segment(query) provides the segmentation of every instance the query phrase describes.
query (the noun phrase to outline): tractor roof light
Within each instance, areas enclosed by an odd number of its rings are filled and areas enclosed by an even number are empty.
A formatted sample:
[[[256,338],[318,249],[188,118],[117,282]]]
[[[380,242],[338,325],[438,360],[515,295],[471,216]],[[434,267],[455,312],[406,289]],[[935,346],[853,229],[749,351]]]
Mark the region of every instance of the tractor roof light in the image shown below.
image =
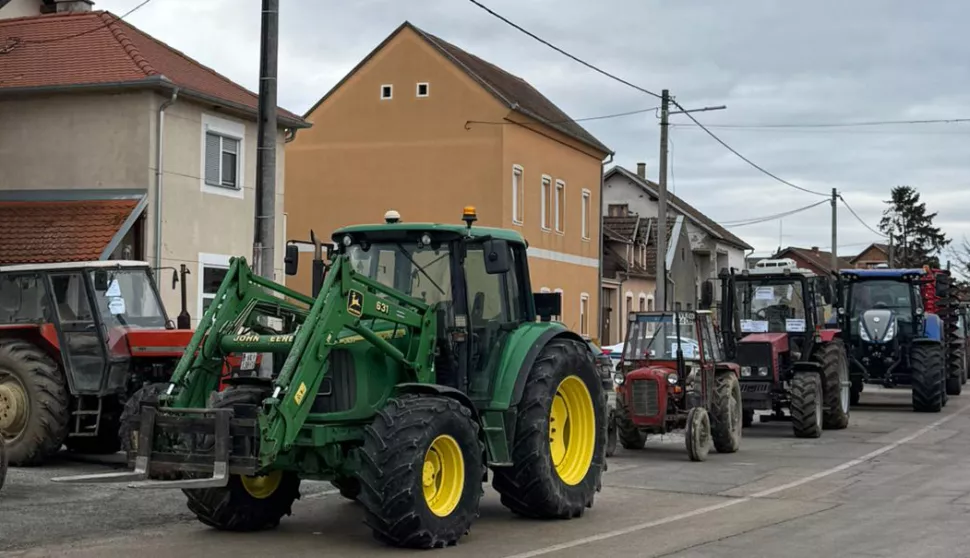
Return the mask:
[[[464,206],[462,217],[462,220],[467,224],[468,228],[471,228],[473,223],[477,221],[477,215],[475,206]]]
[[[385,222],[388,224],[394,224],[400,222],[401,216],[399,212],[395,210],[388,210],[384,216]]]

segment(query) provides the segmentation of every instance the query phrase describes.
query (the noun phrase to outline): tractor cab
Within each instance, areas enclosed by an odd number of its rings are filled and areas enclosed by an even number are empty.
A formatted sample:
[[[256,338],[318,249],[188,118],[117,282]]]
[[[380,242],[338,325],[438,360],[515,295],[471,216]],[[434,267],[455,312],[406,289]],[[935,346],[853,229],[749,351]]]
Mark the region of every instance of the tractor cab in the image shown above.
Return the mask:
[[[703,436],[704,428],[709,433],[713,424],[720,437],[715,436],[715,447],[721,452],[736,452],[739,441],[741,422],[741,394],[737,376],[737,366],[725,362],[715,332],[711,311],[663,312],[631,312],[622,358],[614,380],[618,386],[617,425],[619,439],[627,449],[642,449],[648,434],[663,434],[676,429],[688,428],[688,452],[692,459],[703,459],[707,451],[705,441],[691,435]],[[715,416],[709,419],[708,410]]]

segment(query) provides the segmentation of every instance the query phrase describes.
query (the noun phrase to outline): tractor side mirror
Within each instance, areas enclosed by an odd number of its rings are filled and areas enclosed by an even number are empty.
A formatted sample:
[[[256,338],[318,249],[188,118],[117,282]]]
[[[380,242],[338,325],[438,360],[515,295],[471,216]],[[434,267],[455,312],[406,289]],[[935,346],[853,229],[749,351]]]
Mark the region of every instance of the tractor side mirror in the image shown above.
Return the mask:
[[[562,302],[560,293],[533,293],[534,303],[536,310],[536,314],[540,317],[541,321],[546,322],[551,321],[552,316],[560,316],[561,312]]]
[[[714,292],[714,287],[712,281],[709,279],[702,283],[701,288],[701,292],[700,309],[704,310],[708,310],[713,306]]]
[[[500,274],[508,272],[511,268],[510,250],[507,241],[498,239],[492,239],[484,241],[483,246],[486,272],[489,274]]]
[[[107,272],[103,270],[96,270],[94,273],[94,282],[95,290],[100,291],[107,291],[109,285]]]
[[[285,267],[285,275],[293,276],[297,274],[299,263],[299,247],[295,244],[287,244],[285,251],[284,261]]]

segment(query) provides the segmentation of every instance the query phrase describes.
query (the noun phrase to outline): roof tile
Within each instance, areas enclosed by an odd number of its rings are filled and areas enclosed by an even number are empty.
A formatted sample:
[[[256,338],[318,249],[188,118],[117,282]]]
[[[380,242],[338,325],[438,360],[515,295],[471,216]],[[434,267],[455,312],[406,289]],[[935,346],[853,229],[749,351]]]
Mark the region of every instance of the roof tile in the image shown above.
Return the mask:
[[[119,200],[52,201],[44,202],[0,201],[0,265],[98,260],[106,247],[138,204],[138,199]]]

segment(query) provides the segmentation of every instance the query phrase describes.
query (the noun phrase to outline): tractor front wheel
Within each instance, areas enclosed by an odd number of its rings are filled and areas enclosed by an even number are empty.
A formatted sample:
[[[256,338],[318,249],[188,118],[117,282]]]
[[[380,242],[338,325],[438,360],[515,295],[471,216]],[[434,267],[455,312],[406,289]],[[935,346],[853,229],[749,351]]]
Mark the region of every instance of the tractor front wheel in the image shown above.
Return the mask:
[[[479,427],[470,410],[459,402],[449,397],[406,395],[389,401],[365,430],[360,477],[361,492],[358,498],[366,510],[365,523],[371,528],[376,539],[394,546],[423,549],[453,546],[467,533],[479,514],[480,501],[483,494],[482,480],[485,473],[484,457],[485,449],[479,435]]]
[[[794,375],[791,384],[791,395],[790,410],[792,423],[795,436],[801,438],[817,438],[821,436],[823,425],[823,396],[822,383],[819,374],[812,372],[801,372]]]
[[[582,516],[586,508],[592,507],[595,493],[601,485],[602,470],[605,463],[605,428],[599,423],[606,417],[600,392],[602,384],[589,351],[583,343],[567,339],[554,339],[543,348],[528,374],[517,414],[515,435],[512,445],[512,466],[494,469],[493,487],[500,493],[502,504],[520,516],[538,519],[568,519]]]
[[[732,453],[737,452],[740,446],[742,427],[742,396],[739,380],[732,371],[718,373],[716,377],[711,405],[710,419],[713,442],[717,453]]]
[[[647,440],[647,434],[636,426],[630,417],[628,408],[623,398],[618,396],[615,414],[615,421],[618,438],[623,448],[629,450],[642,450]]]
[[[294,472],[275,470],[263,475],[251,476],[231,475],[226,487],[183,490],[188,499],[188,507],[202,523],[219,530],[247,532],[276,528],[284,515],[290,515],[293,502],[299,498],[300,479]],[[213,396],[211,406],[215,408],[224,408],[244,404],[260,404],[267,394],[264,389],[240,386],[230,388]]]
[[[4,435],[9,463],[14,466],[38,465],[59,450],[67,435],[70,416],[69,411],[70,398],[65,379],[56,363],[44,352],[32,344],[19,340],[0,340],[0,435]]]
[[[914,412],[940,412],[942,408],[945,394],[944,385],[944,369],[942,349],[938,344],[914,344],[910,353],[911,371],[912,404]]]

